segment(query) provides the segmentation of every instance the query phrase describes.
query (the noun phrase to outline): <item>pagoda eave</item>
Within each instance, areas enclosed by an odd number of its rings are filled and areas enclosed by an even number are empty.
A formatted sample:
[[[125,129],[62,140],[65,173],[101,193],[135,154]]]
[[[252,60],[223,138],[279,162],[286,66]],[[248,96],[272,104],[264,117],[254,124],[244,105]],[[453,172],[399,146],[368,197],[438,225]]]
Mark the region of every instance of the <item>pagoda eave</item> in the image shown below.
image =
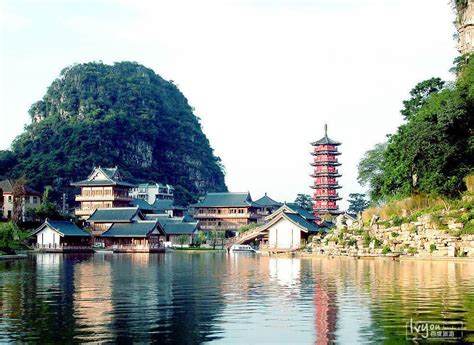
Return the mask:
[[[339,185],[325,184],[319,184],[317,185],[310,185],[310,188],[315,189],[324,189],[324,188],[339,189],[343,187]]]
[[[342,197],[336,196],[314,196],[310,199],[314,201],[323,200],[331,200],[335,201],[342,200]]]
[[[323,177],[327,176],[328,177],[337,178],[343,176],[340,174],[336,173],[320,172],[322,173],[310,174],[310,176],[314,178],[317,177]]]
[[[323,155],[329,154],[334,156],[341,155],[341,153],[337,151],[311,151],[310,154],[314,156]]]
[[[322,162],[311,162],[310,165],[313,166],[328,166],[326,165],[333,166],[339,166],[342,164],[336,161],[337,162],[320,161]]]

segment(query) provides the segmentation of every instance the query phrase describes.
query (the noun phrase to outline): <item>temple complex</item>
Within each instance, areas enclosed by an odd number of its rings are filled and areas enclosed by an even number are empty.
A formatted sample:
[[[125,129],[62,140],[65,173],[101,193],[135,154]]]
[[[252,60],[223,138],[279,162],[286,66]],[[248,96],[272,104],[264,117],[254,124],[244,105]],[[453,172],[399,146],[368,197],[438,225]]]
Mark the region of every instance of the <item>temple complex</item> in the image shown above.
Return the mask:
[[[314,205],[314,214],[320,216],[329,214],[334,215],[341,213],[338,208],[337,201],[341,199],[336,190],[342,187],[338,183],[337,178],[341,176],[336,168],[341,165],[336,158],[340,154],[337,148],[341,143],[329,138],[327,134],[327,125],[325,125],[325,134],[323,138],[310,144],[315,148],[311,153],[314,157],[311,163],[314,169],[311,175],[314,179],[314,183],[310,186],[314,191],[313,195]]]

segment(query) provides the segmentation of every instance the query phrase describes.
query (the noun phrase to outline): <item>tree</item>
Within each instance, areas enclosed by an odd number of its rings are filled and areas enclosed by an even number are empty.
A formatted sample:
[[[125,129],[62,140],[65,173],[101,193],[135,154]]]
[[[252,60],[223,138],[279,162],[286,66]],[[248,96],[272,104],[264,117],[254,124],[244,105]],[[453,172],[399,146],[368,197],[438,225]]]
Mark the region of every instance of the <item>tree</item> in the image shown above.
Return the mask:
[[[459,67],[457,82],[449,88],[441,89],[441,82],[434,80],[432,84],[428,83],[413,93],[413,102],[407,105],[407,122],[399,127],[396,133],[390,136],[385,149],[376,148],[362,159],[359,165],[359,183],[370,183],[370,194],[372,201],[393,199],[420,193],[442,196],[453,197],[465,190],[464,178],[474,171],[474,59],[468,59],[464,65]]]
[[[9,222],[5,223],[0,223],[0,250],[8,254],[15,254],[15,250],[22,248],[22,242],[27,239],[29,235],[27,231],[23,231],[13,222]]]
[[[199,230],[197,233],[197,244],[199,245],[203,244],[206,240],[206,235],[203,231]]]
[[[311,196],[307,194],[297,194],[297,196],[294,202],[299,206],[306,210],[311,211],[313,210],[313,204],[311,200]]]
[[[249,224],[240,226],[238,229],[239,234],[242,234],[257,227],[258,225],[255,223],[251,223]]]
[[[52,186],[47,186],[44,191],[42,199],[40,205],[36,208],[28,211],[29,215],[33,218],[40,219],[38,220],[43,221],[47,218],[54,219],[61,219],[65,218],[59,212],[55,203],[51,201],[50,197],[50,193],[52,190]]]
[[[439,78],[433,78],[426,80],[419,83],[410,91],[411,99],[403,101],[404,107],[401,111],[401,113],[407,121],[409,119],[419,111],[426,102],[431,95],[440,92],[443,88],[446,83]]]
[[[358,214],[363,211],[369,206],[370,202],[366,199],[366,195],[361,193],[352,193],[350,194],[349,195],[349,201],[348,199],[349,205],[348,212]]]
[[[26,189],[26,181],[25,177],[22,177],[14,181],[12,195],[13,193],[13,210],[12,219],[16,222],[23,221],[25,209],[24,210],[25,205]]]
[[[374,201],[376,201],[381,198],[380,191],[382,183],[383,167],[384,159],[384,154],[387,147],[387,143],[380,143],[375,145],[373,149],[367,151],[364,156],[360,161],[358,165],[358,181],[363,187],[368,186],[371,199]]]
[[[180,243],[181,248],[182,248],[184,244],[188,243],[189,237],[186,235],[180,235],[179,237],[178,235],[177,241],[179,245]]]

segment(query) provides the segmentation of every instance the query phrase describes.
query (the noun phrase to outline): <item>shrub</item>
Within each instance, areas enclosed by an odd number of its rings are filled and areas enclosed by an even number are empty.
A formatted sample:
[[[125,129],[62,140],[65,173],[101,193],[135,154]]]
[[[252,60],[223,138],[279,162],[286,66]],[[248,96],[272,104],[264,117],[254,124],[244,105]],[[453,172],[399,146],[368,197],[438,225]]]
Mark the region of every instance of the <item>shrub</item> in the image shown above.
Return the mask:
[[[399,226],[403,223],[403,219],[400,217],[396,215],[392,215],[390,218],[390,224],[393,226]]]
[[[408,253],[410,254],[414,254],[413,255],[418,253],[418,252],[417,248],[413,247],[409,247],[408,249]]]
[[[430,253],[433,253],[436,249],[437,251],[437,249],[435,244],[431,244],[430,247]]]
[[[347,246],[353,246],[357,244],[357,241],[355,239],[351,239],[347,241]]]
[[[397,232],[391,232],[391,236],[394,238],[398,237],[399,235],[399,233]]]
[[[387,254],[391,252],[391,251],[390,247],[386,246],[385,246],[382,251],[382,254]]]

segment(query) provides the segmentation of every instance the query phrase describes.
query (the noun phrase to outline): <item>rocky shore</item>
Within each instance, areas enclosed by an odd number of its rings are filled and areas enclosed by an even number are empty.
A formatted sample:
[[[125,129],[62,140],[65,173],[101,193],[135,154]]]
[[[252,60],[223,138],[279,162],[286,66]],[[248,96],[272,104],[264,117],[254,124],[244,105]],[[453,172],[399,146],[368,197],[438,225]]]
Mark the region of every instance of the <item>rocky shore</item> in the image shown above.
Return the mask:
[[[325,236],[318,235],[312,236],[303,251],[318,255],[363,257],[368,256],[407,256],[425,258],[433,257],[444,258],[462,257],[474,258],[474,234],[458,234],[463,227],[463,223],[457,223],[453,220],[448,220],[447,224],[441,226],[434,220],[432,215],[427,214],[419,217],[414,221],[395,226],[373,222],[367,226],[362,225],[362,221],[356,221],[350,224],[338,224],[336,228]]]

